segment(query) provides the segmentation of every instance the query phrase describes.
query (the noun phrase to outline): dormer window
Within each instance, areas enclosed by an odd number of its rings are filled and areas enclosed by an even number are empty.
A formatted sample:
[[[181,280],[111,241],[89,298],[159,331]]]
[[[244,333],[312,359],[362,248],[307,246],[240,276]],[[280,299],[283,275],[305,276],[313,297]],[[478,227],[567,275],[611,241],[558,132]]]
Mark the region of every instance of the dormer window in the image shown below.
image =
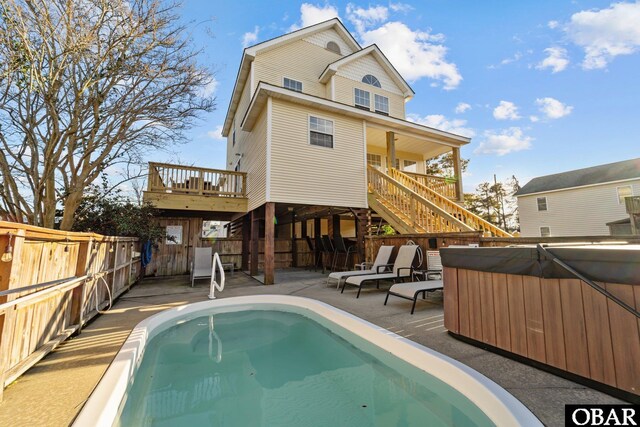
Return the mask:
[[[341,55],[341,50],[339,46],[336,42],[330,41],[329,41],[326,46],[326,49],[335,53]]]
[[[362,78],[362,82],[373,86],[378,88],[382,88],[381,87],[380,81],[374,76],[369,74],[367,75],[366,75]]]

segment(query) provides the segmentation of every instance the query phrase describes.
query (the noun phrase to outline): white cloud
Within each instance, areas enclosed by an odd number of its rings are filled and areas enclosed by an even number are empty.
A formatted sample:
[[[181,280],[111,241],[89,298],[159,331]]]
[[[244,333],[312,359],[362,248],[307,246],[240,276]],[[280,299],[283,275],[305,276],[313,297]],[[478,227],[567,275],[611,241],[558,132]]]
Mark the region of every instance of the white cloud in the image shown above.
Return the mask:
[[[225,140],[225,139],[222,135],[222,131],[223,127],[222,125],[218,125],[214,130],[210,131],[207,132],[207,136],[212,139],[218,141]]]
[[[254,31],[252,32],[245,32],[242,38],[242,44],[243,48],[245,48],[253,44],[257,41],[258,35],[260,29],[259,26],[255,26]]]
[[[535,115],[530,115],[532,116],[529,116],[530,121],[534,123],[539,121],[540,120],[539,117]]]
[[[219,83],[216,79],[215,77],[212,77],[210,82],[203,88],[202,88],[200,96],[205,97],[209,97],[215,94],[216,91]]]
[[[455,89],[463,79],[455,64],[446,60],[447,48],[441,44],[444,37],[440,34],[432,34],[426,31],[413,31],[402,22],[387,22],[379,28],[363,32],[359,34],[361,41],[366,45],[376,43],[400,73],[411,82],[424,77],[430,78],[441,82],[445,90]]]
[[[523,58],[523,56],[522,52],[518,51],[511,57],[506,58],[501,60],[499,64],[493,64],[488,66],[489,69],[497,69],[505,65],[516,62]]]
[[[460,114],[463,113],[472,108],[470,104],[464,102],[460,102],[455,108],[455,112],[456,114]]]
[[[388,9],[383,6],[375,6],[365,9],[349,3],[346,7],[347,19],[355,25],[357,33],[362,33],[367,29],[379,23],[385,22],[388,18]]]
[[[552,20],[547,23],[548,28],[553,29],[557,28],[559,26],[559,22],[555,20]]]
[[[539,107],[539,110],[546,115],[547,118],[552,119],[556,119],[561,118],[570,114],[573,110],[573,106],[569,106],[553,98],[549,97],[542,98],[536,99],[536,103]]]
[[[319,23],[339,16],[338,9],[332,5],[326,4],[323,6],[307,3],[303,3],[300,8],[301,17],[299,23],[294,24],[288,29],[291,31]]]
[[[471,137],[475,136],[475,131],[467,126],[467,120],[455,119],[449,120],[443,115],[428,115],[423,117],[413,114],[409,114],[407,118],[410,121],[441,130],[452,133],[471,138]]]
[[[494,118],[498,120],[516,120],[522,118],[518,113],[518,107],[514,103],[507,101],[500,101],[499,105],[493,109],[493,114]]]
[[[565,70],[569,63],[567,56],[567,50],[563,48],[559,47],[550,47],[543,50],[547,55],[547,57],[535,66],[538,69],[545,69],[550,68],[553,74]]]
[[[485,139],[480,144],[474,151],[474,154],[494,154],[501,156],[514,152],[530,149],[533,138],[524,135],[522,129],[518,127],[511,127],[498,132],[492,131],[486,131],[484,134]]]
[[[609,8],[598,10],[585,10],[572,15],[569,23],[565,25],[564,30],[571,41],[585,50],[585,56],[581,66],[586,69],[596,69],[605,68],[616,56],[632,54],[640,50],[640,2],[628,3],[622,2],[611,4]]]
[[[391,3],[390,2],[389,7],[392,11],[397,12],[407,13],[413,10],[414,9],[411,5],[404,3]]]

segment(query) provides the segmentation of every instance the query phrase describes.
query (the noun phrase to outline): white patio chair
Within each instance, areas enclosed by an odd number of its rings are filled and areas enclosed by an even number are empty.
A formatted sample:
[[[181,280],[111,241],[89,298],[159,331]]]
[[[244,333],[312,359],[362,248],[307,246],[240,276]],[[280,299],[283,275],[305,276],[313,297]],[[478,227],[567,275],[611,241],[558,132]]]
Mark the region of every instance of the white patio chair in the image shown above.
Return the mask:
[[[357,296],[358,299],[363,285],[368,282],[375,281],[378,287],[381,280],[395,281],[399,281],[412,276],[413,268],[413,264],[419,245],[402,245],[399,250],[391,272],[349,277],[344,281],[341,292],[342,294],[346,286],[347,285],[359,287]],[[377,270],[381,270],[379,266]]]
[[[337,283],[337,288],[339,288],[343,280],[352,276],[377,274],[379,272],[378,267],[383,266],[387,266],[394,247],[395,246],[381,246],[378,251],[376,258],[372,264],[368,263],[360,263],[361,269],[357,270],[340,272],[334,272],[330,274],[327,279],[327,284],[330,284],[334,279]]]
[[[213,264],[212,247],[196,247],[194,250],[194,259],[191,264],[191,285],[193,288],[195,279],[211,278]]]

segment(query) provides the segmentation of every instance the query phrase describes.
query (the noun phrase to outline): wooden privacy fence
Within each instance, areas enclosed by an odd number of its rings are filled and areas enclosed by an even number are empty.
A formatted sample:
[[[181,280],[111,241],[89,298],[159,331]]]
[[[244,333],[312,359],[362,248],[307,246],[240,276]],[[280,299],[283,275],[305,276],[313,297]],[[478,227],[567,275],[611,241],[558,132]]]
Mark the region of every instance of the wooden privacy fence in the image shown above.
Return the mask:
[[[115,299],[130,288],[140,275],[140,257],[136,251],[138,243],[136,238],[108,237],[90,233],[74,233],[0,221],[0,345],[0,394],[4,388],[75,332],[79,332],[83,325],[111,303]]]

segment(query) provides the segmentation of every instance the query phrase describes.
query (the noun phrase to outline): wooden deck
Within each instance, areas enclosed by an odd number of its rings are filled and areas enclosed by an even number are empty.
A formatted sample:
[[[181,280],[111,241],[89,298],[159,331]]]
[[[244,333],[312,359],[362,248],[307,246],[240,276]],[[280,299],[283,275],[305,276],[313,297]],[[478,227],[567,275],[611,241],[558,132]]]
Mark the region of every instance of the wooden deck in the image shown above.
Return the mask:
[[[148,184],[143,196],[144,202],[150,202],[160,210],[243,213],[247,211],[246,182],[247,178],[246,173],[232,171],[150,162]]]

